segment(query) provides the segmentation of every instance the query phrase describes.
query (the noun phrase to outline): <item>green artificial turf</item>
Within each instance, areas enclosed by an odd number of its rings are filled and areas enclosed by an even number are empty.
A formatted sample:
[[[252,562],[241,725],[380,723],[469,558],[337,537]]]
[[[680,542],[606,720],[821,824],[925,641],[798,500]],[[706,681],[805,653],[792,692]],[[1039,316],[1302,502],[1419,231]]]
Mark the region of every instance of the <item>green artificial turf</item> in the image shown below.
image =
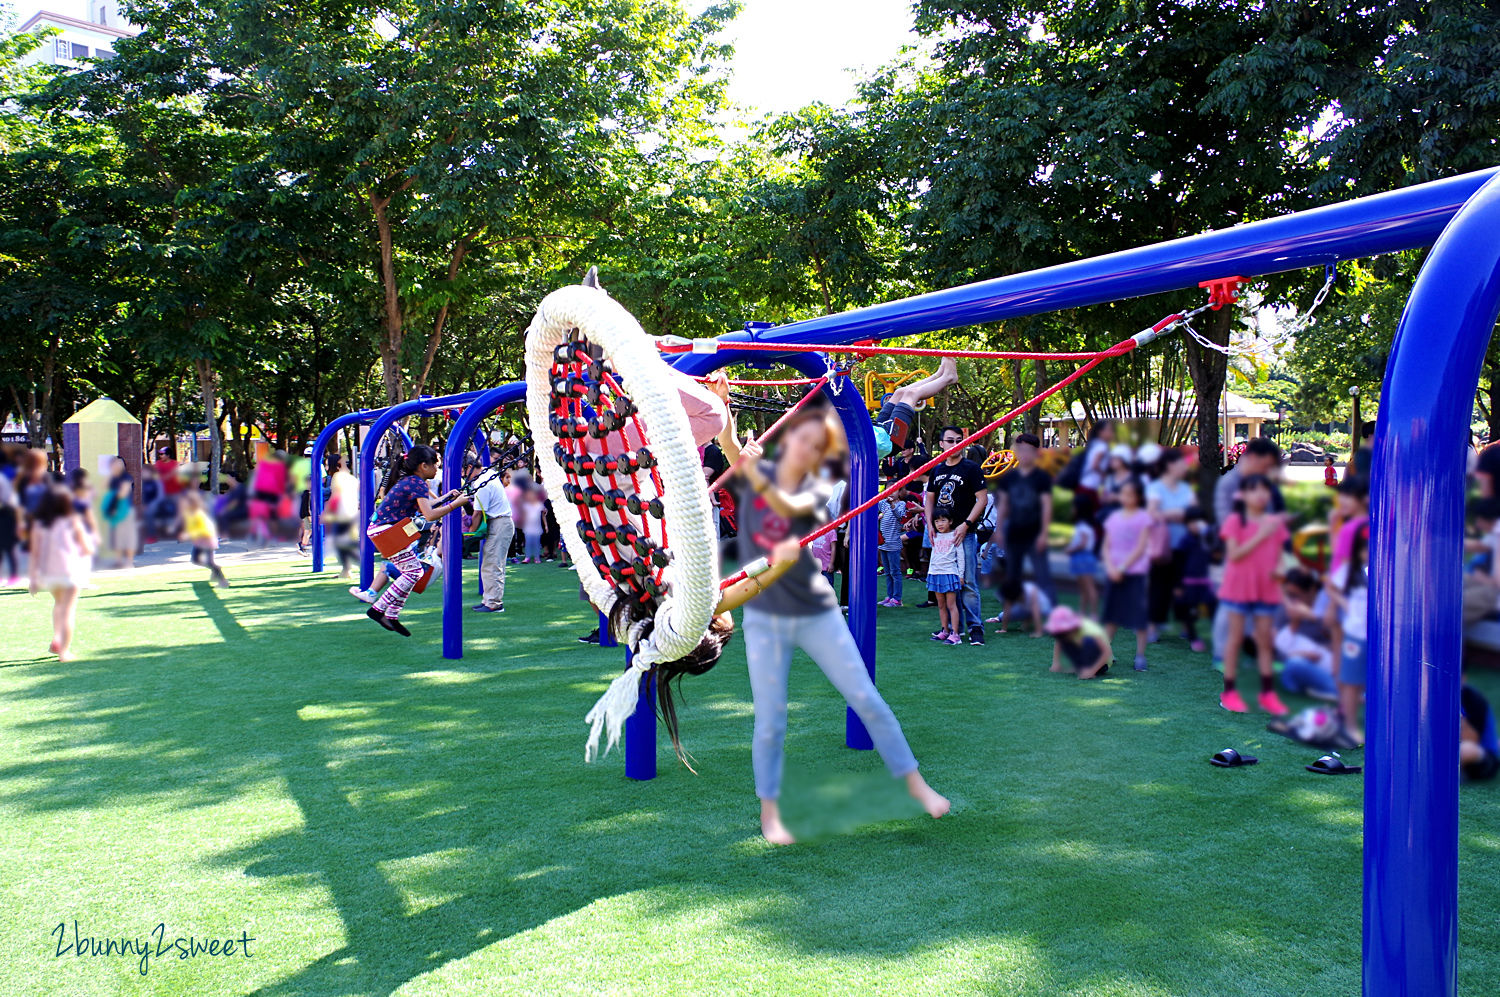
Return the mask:
[[[1313,776],[1301,768],[1319,753],[1264,733],[1264,716],[1230,716],[1216,706],[1218,675],[1174,640],[1153,649],[1151,670],[1087,683],[1047,672],[1048,644],[1013,634],[981,648],[932,645],[932,610],[881,610],[880,681],[933,785],[953,798],[954,813],[937,823],[915,812],[871,754],[843,748],[843,703],[804,657],[794,666],[785,810],[801,844],[776,850],[759,839],[749,753],[751,715],[741,642],[709,676],[688,680],[683,726],[698,776],[661,754],[661,778],[628,782],[619,753],[585,766],[583,715],[621,665],[619,653],[574,642],[592,623],[571,575],[546,564],[515,569],[503,617],[468,614],[468,656],[442,660],[437,592],[414,600],[410,641],[379,631],[331,574],[313,578],[302,564],[231,568],[232,589],[211,589],[196,571],[107,581],[83,599],[75,663],[47,658],[50,599],[0,594],[6,631],[0,662],[0,920],[6,945],[0,994],[922,994],[1127,995],[1354,994],[1359,991],[1361,779]],[[1500,992],[1500,790],[1487,784],[1462,790],[1460,991],[1476,996]],[[88,935],[141,938],[253,936],[250,957],[152,958],[143,977],[136,957],[57,957],[56,925]],[[1255,768],[1220,771],[1206,759],[1228,745],[1261,757]]]

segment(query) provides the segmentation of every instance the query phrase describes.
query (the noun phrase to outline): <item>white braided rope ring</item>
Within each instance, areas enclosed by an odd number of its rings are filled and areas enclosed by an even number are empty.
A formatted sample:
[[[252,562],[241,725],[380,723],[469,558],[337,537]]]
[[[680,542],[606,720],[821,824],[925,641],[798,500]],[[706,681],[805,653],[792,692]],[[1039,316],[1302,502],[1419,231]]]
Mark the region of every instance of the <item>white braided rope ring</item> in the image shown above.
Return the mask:
[[[578,536],[579,509],[562,498],[568,478],[553,454],[557,438],[551,428],[551,377],[556,349],[575,330],[598,348],[628,388],[647,433],[661,483],[660,494],[640,497],[661,499],[664,524],[670,524],[672,559],[661,575],[668,591],[660,598],[651,633],[641,640],[641,627],[616,636],[625,639],[633,656],[632,667],[619,677],[587,716],[593,728],[585,759],[593,758],[602,726],[610,730],[606,752],[616,743],[624,720],[635,708],[641,676],[658,662],[675,660],[691,653],[707,632],[718,597],[719,579],[710,501],[694,437],[668,367],[634,317],[600,288],[575,285],[555,290],[542,301],[526,334],[527,407],[538,461],[563,537]],[[588,599],[607,614],[621,595],[588,556],[573,558]],[[618,516],[628,522],[630,515],[620,509]]]

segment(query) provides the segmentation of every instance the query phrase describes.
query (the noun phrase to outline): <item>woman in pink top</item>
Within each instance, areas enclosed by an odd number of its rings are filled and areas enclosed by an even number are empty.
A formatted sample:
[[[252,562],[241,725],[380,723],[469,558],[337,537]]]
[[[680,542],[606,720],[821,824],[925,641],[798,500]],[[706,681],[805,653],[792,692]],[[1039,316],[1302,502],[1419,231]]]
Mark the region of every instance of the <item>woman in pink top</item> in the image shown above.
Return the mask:
[[[282,498],[285,494],[288,477],[286,454],[280,450],[257,462],[251,481],[250,518],[250,536],[264,546],[271,542],[270,522],[276,515]]]
[[[53,616],[54,638],[48,650],[64,662],[74,659],[70,647],[75,625],[77,600],[81,589],[89,583],[92,556],[96,546],[95,540],[76,511],[71,493],[51,486],[42,497],[32,518],[29,539],[30,593],[49,591],[54,599]]]
[[[1120,504],[1104,521],[1103,561],[1106,573],[1106,583],[1100,619],[1111,642],[1117,629],[1121,627],[1134,629],[1136,640],[1135,671],[1147,670],[1146,651],[1148,637],[1147,580],[1150,564],[1147,548],[1155,518],[1143,508],[1143,489],[1138,479],[1132,478],[1116,486],[1115,494]]]
[[[1289,712],[1275,692],[1273,662],[1274,617],[1283,597],[1275,576],[1282,548],[1289,534],[1281,516],[1269,513],[1271,493],[1269,480],[1263,475],[1247,475],[1241,480],[1234,509],[1219,531],[1225,542],[1225,569],[1218,597],[1227,611],[1228,633],[1224,656],[1224,683],[1220,705],[1233,712],[1249,712],[1236,687],[1239,651],[1244,637],[1247,618],[1253,618],[1261,687],[1258,701],[1262,709],[1279,716]]]

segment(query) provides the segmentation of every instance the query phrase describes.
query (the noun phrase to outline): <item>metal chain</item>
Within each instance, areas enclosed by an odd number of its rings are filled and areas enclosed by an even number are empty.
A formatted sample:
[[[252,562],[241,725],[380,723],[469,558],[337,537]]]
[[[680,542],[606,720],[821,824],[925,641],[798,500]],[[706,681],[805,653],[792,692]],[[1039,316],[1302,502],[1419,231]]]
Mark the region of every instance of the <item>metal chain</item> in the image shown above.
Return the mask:
[[[1322,305],[1333,286],[1337,276],[1335,266],[1331,264],[1326,267],[1326,278],[1307,310],[1294,320],[1286,325],[1279,336],[1269,339],[1257,336],[1262,341],[1255,351],[1214,343],[1198,332],[1188,320],[1210,307],[1202,306],[1183,315],[1180,323],[1189,336],[1202,348],[1222,353],[1227,357],[1249,356],[1264,349],[1278,347],[1299,333],[1309,325],[1315,311]]]

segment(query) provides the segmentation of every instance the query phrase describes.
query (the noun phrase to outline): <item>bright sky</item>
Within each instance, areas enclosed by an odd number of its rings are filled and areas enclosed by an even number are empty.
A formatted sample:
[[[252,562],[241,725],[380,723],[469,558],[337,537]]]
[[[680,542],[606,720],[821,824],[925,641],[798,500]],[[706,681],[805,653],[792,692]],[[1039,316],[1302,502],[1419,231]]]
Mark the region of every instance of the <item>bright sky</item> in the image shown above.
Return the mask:
[[[912,30],[911,0],[744,0],[744,8],[725,34],[736,45],[729,94],[732,101],[748,106],[752,118],[764,112],[790,112],[817,100],[838,107],[853,99],[855,75],[847,69],[873,69],[895,58],[902,46],[918,41]]]

